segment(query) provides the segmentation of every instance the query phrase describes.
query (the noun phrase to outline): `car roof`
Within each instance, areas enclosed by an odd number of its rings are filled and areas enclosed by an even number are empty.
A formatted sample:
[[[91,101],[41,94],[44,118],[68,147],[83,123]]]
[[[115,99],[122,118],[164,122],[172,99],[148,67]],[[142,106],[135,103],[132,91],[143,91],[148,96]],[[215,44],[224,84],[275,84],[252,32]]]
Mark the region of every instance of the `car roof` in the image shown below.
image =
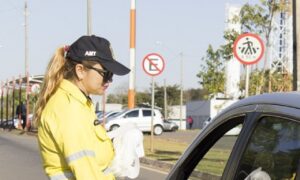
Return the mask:
[[[232,108],[243,106],[259,104],[268,104],[284,106],[298,108],[300,109],[300,102],[299,104],[300,96],[300,92],[281,92],[279,93],[270,93],[253,96],[248,97],[233,104],[233,105],[229,107]]]
[[[299,104],[300,96],[300,92],[279,92],[274,93],[268,93],[259,95],[251,96],[247,98],[238,101],[234,103],[220,112],[214,119],[215,119],[221,116],[226,113],[234,110],[235,109],[243,107],[243,110],[239,111],[239,113],[250,111],[260,111],[258,107],[258,106],[271,105],[275,105],[289,107],[300,109],[300,102]]]

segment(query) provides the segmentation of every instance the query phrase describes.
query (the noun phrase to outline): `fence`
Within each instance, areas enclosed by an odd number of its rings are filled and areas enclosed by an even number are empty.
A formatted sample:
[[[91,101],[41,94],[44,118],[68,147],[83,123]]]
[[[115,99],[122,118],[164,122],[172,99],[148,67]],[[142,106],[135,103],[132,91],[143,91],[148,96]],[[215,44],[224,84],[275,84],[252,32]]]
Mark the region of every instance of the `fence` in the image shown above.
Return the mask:
[[[24,120],[26,120],[26,130],[30,131],[31,127],[31,120],[29,115],[32,114],[34,105],[37,98],[37,94],[39,90],[39,87],[43,80],[43,76],[30,76],[28,75],[24,77],[20,76],[18,79],[12,78],[9,82],[8,78],[5,83],[2,80],[1,85],[1,91],[0,96],[1,94],[0,109],[0,128],[8,129],[10,130],[16,128],[21,128],[21,123],[22,121],[20,116],[18,117],[16,113],[16,108],[22,104],[22,102],[26,102],[26,115]]]

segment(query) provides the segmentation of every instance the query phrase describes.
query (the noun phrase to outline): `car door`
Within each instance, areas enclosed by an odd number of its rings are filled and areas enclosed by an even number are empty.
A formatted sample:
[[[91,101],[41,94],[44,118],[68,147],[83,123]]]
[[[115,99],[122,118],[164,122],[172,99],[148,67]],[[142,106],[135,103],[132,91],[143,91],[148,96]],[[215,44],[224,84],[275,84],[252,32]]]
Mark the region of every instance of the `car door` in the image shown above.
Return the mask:
[[[290,179],[299,179],[300,169],[300,125],[299,121],[300,113],[300,109],[274,105],[260,105],[250,108],[238,108],[234,111],[246,112],[244,115],[234,112],[228,113],[216,119],[216,122],[212,122],[194,141],[175,165],[167,179],[177,180],[178,179],[201,179],[248,180],[257,178],[266,180],[271,179],[277,179],[281,180]],[[226,138],[228,130],[241,125],[242,125],[240,134],[234,139]],[[220,148],[220,143],[223,144],[223,148]]]
[[[125,122],[134,123],[136,124],[139,129],[141,129],[141,126],[139,122],[140,114],[139,109],[135,109],[130,111],[126,113],[125,113],[123,117]]]
[[[224,134],[229,131],[236,126],[243,125],[245,117],[245,115],[235,117],[231,118],[222,124],[216,125],[212,122],[208,127],[204,129],[202,133],[200,133],[189,147],[184,153],[173,168],[167,178],[169,180],[201,179],[220,179],[225,169],[227,163],[236,143],[241,134],[236,136],[225,136]]]
[[[142,118],[140,120],[141,126],[143,127],[141,127],[143,131],[151,131],[151,118],[152,118],[151,114],[151,110],[147,109],[142,109]],[[153,113],[155,113],[154,111]]]
[[[174,180],[197,179],[222,179],[222,175],[227,173],[226,169],[228,169],[227,166],[231,164],[232,154],[236,155],[236,151],[240,151],[238,148],[243,141],[241,139],[245,138],[245,134],[248,130],[248,123],[247,119],[250,119],[257,114],[254,113],[248,114],[246,112],[256,108],[256,106],[252,105],[249,106],[237,108],[227,112],[220,115],[211,122],[207,127],[202,130],[192,143],[187,149],[172,169],[167,178],[167,180]],[[225,133],[238,126],[241,128],[240,134],[232,136],[225,135],[227,134]]]

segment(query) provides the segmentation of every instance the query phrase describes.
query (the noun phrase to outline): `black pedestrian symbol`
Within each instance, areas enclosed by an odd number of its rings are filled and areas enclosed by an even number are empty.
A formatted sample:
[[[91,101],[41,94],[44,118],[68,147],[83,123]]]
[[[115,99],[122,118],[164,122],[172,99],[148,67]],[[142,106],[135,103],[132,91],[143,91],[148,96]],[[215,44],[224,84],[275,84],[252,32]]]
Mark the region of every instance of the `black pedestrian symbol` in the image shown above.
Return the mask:
[[[257,50],[259,50],[259,47],[254,47],[253,42],[248,39],[250,38],[246,37],[246,43],[245,41],[242,45],[244,46],[238,48],[241,49],[241,53],[245,55],[252,55],[257,53]]]

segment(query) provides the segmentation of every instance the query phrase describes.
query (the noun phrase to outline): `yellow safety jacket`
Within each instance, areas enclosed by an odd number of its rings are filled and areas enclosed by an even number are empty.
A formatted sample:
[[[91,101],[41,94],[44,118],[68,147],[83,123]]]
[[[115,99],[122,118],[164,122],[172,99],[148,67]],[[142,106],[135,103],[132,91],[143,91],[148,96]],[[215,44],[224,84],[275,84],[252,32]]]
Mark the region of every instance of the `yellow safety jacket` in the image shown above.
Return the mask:
[[[42,113],[38,130],[38,137],[39,145],[43,161],[43,165],[46,173],[51,180],[111,180],[116,178],[111,174],[106,175],[102,173],[108,166],[112,160],[114,155],[113,145],[106,133],[105,129],[100,125],[94,125],[94,121],[96,117],[92,103],[80,90],[80,89],[68,80],[63,80],[55,94],[49,99]]]

